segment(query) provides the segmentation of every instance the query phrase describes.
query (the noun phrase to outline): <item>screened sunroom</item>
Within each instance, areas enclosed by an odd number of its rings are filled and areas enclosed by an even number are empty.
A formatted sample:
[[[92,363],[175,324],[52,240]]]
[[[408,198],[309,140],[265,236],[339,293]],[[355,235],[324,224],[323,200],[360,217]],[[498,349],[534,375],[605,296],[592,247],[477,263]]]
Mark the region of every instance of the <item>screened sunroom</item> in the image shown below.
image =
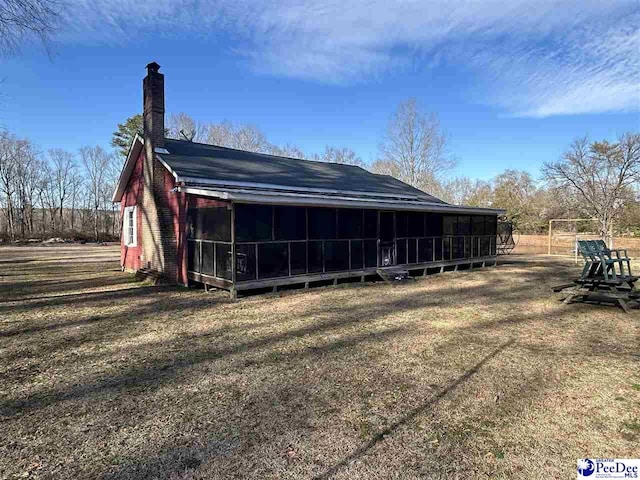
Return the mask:
[[[431,268],[483,265],[487,262],[495,261],[497,216],[482,214],[451,214],[438,212],[255,204],[230,203],[225,206],[189,209],[187,213],[188,251],[188,275],[191,280],[231,290],[243,290],[299,283],[306,285],[313,281],[365,277],[385,269],[402,268],[426,272]]]

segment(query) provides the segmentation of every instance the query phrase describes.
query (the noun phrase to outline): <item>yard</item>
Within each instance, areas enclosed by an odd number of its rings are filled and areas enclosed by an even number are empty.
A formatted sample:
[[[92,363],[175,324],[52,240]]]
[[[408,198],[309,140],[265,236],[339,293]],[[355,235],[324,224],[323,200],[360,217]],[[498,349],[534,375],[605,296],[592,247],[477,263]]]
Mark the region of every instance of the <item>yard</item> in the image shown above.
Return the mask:
[[[437,275],[400,285],[374,284],[340,286],[231,300],[226,293],[142,285],[118,269],[118,247],[82,246],[0,247],[0,478],[334,478],[338,479],[437,478],[572,478],[578,457],[640,457],[640,310],[628,315],[614,307],[561,304],[549,288],[573,277],[578,267],[556,258],[509,256],[500,267]]]

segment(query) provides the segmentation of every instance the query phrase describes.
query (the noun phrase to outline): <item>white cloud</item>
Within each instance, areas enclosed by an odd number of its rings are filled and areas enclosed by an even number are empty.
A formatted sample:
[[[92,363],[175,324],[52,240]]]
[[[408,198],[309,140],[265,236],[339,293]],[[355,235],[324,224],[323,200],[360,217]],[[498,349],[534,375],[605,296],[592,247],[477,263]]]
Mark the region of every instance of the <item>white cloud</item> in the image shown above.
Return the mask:
[[[288,0],[257,2],[246,0],[220,0],[216,2],[189,0],[75,0],[73,20],[66,34],[67,41],[128,43],[141,35],[160,32],[182,35],[224,31],[234,37],[233,53],[246,60],[255,71],[331,83],[359,82],[407,68],[418,62],[430,66],[442,61],[467,69],[479,80],[476,88],[470,93],[476,100],[498,105],[511,114],[541,117],[553,115],[638,110],[640,98],[640,19],[636,0],[599,1],[503,0],[466,1],[436,0],[429,2],[417,0]]]

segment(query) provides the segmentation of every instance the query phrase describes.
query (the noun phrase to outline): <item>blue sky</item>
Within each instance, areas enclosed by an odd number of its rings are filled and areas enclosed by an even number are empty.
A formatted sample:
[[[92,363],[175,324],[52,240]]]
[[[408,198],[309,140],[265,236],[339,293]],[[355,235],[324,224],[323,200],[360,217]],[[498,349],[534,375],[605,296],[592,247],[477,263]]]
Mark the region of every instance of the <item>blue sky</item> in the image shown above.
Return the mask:
[[[294,143],[309,153],[321,152],[326,144],[353,148],[366,162],[374,159],[389,117],[402,99],[414,96],[425,110],[436,112],[449,138],[449,152],[459,160],[454,174],[487,179],[507,168],[525,169],[536,176],[542,162],[555,159],[574,138],[587,134],[594,139],[614,139],[619,133],[640,129],[640,17],[637,1],[512,1],[452,2],[287,0],[275,2],[172,0],[71,0],[73,15],[69,15],[56,42],[51,60],[37,45],[27,45],[20,55],[0,61],[0,124],[20,136],[32,139],[41,149],[61,147],[73,150],[85,145],[108,145],[116,124],[141,110],[141,82],[147,62],[157,60],[166,76],[166,112],[184,112],[201,121],[251,123],[260,127],[274,144]]]

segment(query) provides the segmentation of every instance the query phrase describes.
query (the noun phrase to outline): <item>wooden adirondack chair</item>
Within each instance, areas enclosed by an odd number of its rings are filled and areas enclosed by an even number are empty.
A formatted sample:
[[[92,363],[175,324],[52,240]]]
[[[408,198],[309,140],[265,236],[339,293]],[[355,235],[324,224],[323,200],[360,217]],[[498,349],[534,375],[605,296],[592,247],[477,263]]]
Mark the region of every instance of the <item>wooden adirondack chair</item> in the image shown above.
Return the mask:
[[[600,243],[590,240],[582,240],[577,242],[577,247],[584,259],[585,264],[579,277],[571,284],[565,284],[557,287],[553,287],[553,291],[558,292],[567,290],[568,296],[564,299],[564,303],[568,304],[578,300],[583,302],[606,301],[617,303],[625,312],[630,313],[629,304],[637,304],[640,299],[640,293],[634,285],[638,278],[631,275],[630,260],[624,250],[617,252],[608,249]],[[625,262],[627,267],[627,272],[623,271]],[[621,271],[615,270],[618,265]]]
[[[580,276],[581,279],[593,279],[599,277],[603,277],[608,282],[610,273],[614,280],[617,278],[615,267],[616,261],[606,256],[593,241],[587,240],[578,240],[578,249],[583,257],[585,264]]]
[[[624,275],[632,276],[630,260],[632,260],[628,257],[626,249],[609,249],[606,244],[602,239],[597,240],[593,241],[600,252],[609,258],[616,261],[619,266],[621,276],[626,276]],[[626,274],[625,271],[625,263],[626,265]]]

